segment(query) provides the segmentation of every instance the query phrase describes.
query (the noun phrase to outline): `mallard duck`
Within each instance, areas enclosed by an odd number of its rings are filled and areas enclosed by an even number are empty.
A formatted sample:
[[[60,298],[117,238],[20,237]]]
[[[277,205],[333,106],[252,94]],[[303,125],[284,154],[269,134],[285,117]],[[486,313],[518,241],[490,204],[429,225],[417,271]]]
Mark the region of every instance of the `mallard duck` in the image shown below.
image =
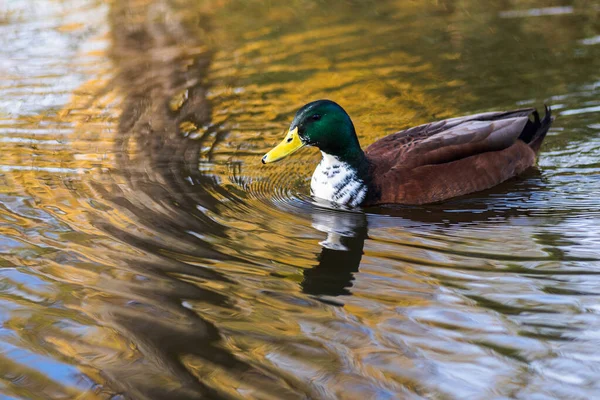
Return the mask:
[[[312,176],[310,193],[315,197],[351,207],[385,204],[408,204],[413,205],[437,202],[490,188],[521,173],[535,164],[537,152],[553,120],[549,107],[541,121],[536,109],[528,108],[504,112],[489,112],[437,121],[394,133],[375,142],[362,151],[351,118],[341,106],[331,100],[319,100],[307,104],[298,110],[283,141],[261,158],[263,163],[275,162],[305,146],[315,146],[321,150],[322,158]]]

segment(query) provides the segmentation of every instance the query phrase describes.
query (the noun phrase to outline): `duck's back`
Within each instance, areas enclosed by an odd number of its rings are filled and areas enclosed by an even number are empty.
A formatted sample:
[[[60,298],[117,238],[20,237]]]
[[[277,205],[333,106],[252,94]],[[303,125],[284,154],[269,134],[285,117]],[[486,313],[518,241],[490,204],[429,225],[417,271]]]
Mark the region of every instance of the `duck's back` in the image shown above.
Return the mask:
[[[367,204],[399,203],[404,204],[421,204],[435,202],[490,188],[521,173],[535,164],[535,157],[553,119],[548,108],[542,121],[534,108],[505,112],[491,112],[444,120],[419,126],[392,134],[372,144],[364,151],[370,163],[371,186]]]

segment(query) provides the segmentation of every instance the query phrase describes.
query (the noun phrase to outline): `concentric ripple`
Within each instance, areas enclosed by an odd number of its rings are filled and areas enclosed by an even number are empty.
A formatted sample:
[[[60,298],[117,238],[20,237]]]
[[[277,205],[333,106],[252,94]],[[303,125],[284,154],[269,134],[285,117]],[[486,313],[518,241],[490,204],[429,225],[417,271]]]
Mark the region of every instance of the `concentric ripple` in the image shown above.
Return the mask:
[[[600,322],[599,138],[600,47],[594,44],[599,5],[573,1],[553,8],[541,1],[521,3],[366,1],[194,1],[132,0],[114,2],[45,0],[33,2],[10,1],[0,5],[0,139],[3,144],[0,183],[0,398],[263,399],[594,398],[599,396],[597,338]],[[350,210],[321,203],[308,196],[310,177],[320,154],[308,148],[275,165],[262,166],[260,157],[280,140],[299,105],[322,97],[335,99],[351,113],[363,146],[390,132],[431,120],[497,108],[552,105],[558,117],[544,145],[537,169],[488,191],[425,207],[392,206]]]

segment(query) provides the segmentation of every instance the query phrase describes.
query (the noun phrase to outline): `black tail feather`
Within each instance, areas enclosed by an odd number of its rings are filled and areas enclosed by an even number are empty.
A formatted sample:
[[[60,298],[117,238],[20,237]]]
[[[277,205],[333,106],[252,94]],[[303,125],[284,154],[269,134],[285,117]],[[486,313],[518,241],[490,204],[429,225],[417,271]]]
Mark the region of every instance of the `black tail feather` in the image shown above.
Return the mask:
[[[540,120],[539,112],[535,109],[532,113],[534,120],[532,121],[528,121],[519,138],[526,143],[537,153],[551,125],[555,118],[552,115],[551,108],[545,105],[545,113],[544,118]]]

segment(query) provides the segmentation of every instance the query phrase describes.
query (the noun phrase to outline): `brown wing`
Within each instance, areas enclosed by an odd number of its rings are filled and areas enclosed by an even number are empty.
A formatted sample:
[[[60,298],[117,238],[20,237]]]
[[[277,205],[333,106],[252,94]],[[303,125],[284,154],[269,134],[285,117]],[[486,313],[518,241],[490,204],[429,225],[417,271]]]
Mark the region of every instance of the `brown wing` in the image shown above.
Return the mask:
[[[508,112],[481,114],[441,121],[416,127],[391,135],[376,142],[367,148],[365,152],[371,164],[372,186],[367,204],[401,203],[406,204],[421,204],[434,202],[490,188],[522,172],[535,163],[535,152],[523,140],[518,140],[528,122],[528,117],[535,109],[525,109]]]
[[[369,158],[376,159],[380,165],[390,168],[399,165],[416,167],[420,165],[437,164],[456,160],[483,152],[501,150],[514,144],[527,123],[528,117],[535,109],[530,108],[506,112],[494,112],[478,114],[444,120],[419,126],[392,134],[377,141],[368,147],[365,152]]]

